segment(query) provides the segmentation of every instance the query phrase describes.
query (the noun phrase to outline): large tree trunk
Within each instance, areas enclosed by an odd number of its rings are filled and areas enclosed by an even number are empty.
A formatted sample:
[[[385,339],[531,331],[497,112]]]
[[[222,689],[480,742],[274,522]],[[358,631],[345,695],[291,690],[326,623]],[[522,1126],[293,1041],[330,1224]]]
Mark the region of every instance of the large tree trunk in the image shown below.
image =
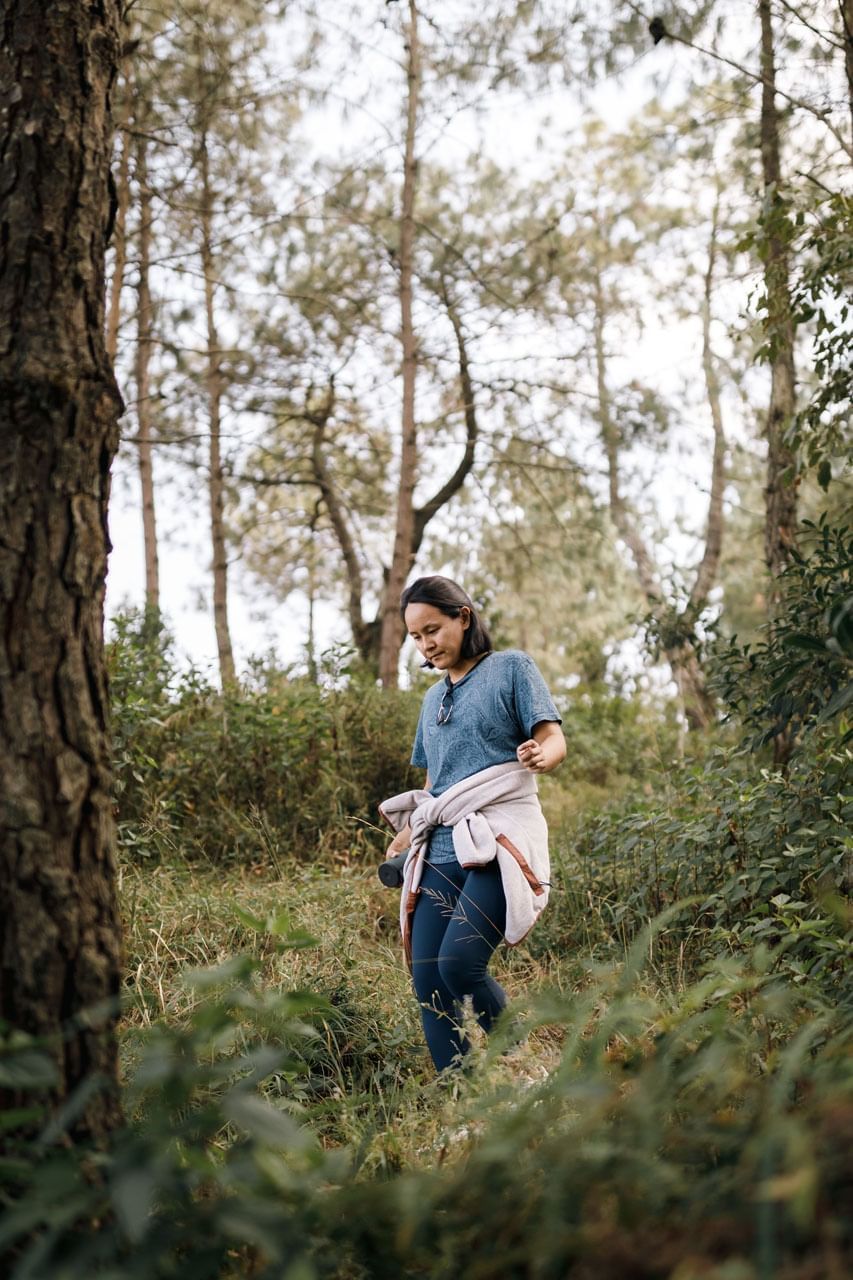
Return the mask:
[[[214,299],[215,282],[212,240],[212,209],[213,201],[210,180],[207,138],[202,134],[200,153],[202,192],[201,223],[201,250],[205,297],[208,359],[206,376],[210,434],[209,457],[209,491],[211,527],[214,621],[222,687],[235,683],[236,677],[228,618],[227,548],[224,515],[224,476],[221,457],[221,422],[222,384],[219,343],[215,320]]]
[[[119,14],[116,0],[5,0],[0,51],[0,242],[0,400],[4,406],[0,437],[0,844],[0,1019],[41,1040],[56,1063],[55,1099],[62,1102],[87,1078],[102,1080],[103,1088],[86,1100],[72,1122],[76,1135],[101,1142],[120,1119],[114,1027],[120,982],[120,930],[114,883],[114,846],[106,684],[103,656],[103,599],[108,546],[106,510],[121,401],[104,345],[105,246],[110,210],[108,181],[111,147],[109,96],[118,61]]]
[[[138,430],[137,441],[142,507],[146,592],[146,606],[155,611],[160,611],[159,569],[153,471],[151,398],[149,373],[153,328],[153,311],[150,287],[152,200],[147,168],[147,140],[141,135],[137,143],[136,175],[139,195],[139,276],[137,292],[137,332],[136,365],[137,417]]]
[[[400,244],[400,289],[403,395],[401,456],[394,546],[391,563],[383,595],[380,652],[380,677],[383,687],[396,687],[403,630],[399,612],[399,600],[411,567],[414,523],[414,492],[417,468],[417,439],[415,398],[417,363],[417,346],[412,315],[412,289],[415,223],[414,219],[417,171],[415,152],[420,75],[420,62],[418,36],[418,13],[416,0],[409,0],[409,20],[407,34],[408,60],[407,72],[408,90]]]
[[[796,458],[783,439],[795,413],[794,326],[790,297],[787,250],[782,221],[784,214],[780,199],[781,171],[778,115],[775,98],[775,53],[770,0],[759,0],[762,85],[760,128],[762,168],[765,194],[766,248],[764,275],[767,300],[767,323],[772,345],[771,372],[771,391],[765,431],[768,447],[765,524],[765,557],[771,575],[770,602],[771,614],[778,608],[778,593],[774,581],[786,566],[796,538],[797,507],[794,474]]]

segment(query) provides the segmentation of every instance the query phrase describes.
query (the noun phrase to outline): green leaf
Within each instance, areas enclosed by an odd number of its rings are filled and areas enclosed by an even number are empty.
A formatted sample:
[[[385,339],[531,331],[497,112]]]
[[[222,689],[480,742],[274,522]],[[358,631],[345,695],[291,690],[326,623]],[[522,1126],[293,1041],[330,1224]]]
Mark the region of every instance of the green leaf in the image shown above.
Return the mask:
[[[264,933],[267,932],[267,923],[248,911],[235,904],[233,908],[234,913],[241,922],[248,928],[256,932]]]
[[[245,1131],[260,1145],[300,1150],[314,1146],[313,1140],[309,1132],[294,1121],[289,1115],[275,1108],[256,1094],[235,1089],[223,1099],[222,1109],[224,1117]]]
[[[853,680],[836,692],[823,708],[817,720],[822,723],[829,719],[853,703]]]
[[[783,643],[786,648],[795,648],[809,651],[819,653],[825,656],[827,652],[825,643],[813,636],[803,633],[793,632],[784,637]]]
[[[0,1059],[0,1086],[17,1090],[34,1090],[47,1089],[57,1084],[59,1077],[56,1065],[48,1055],[39,1049],[25,1048],[3,1055]]]
[[[827,490],[832,479],[832,470],[831,463],[825,458],[818,467],[817,476],[818,482],[825,492]]]
[[[119,1221],[130,1242],[138,1242],[144,1235],[150,1218],[156,1187],[156,1180],[150,1167],[143,1166],[137,1169],[129,1169],[119,1175],[113,1182],[111,1188],[112,1201]]]

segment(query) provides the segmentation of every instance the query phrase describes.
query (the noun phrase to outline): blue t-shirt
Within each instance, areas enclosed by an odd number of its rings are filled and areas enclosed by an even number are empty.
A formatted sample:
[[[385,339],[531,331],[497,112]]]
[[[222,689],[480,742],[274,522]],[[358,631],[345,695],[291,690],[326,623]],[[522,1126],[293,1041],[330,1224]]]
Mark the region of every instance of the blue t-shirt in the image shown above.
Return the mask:
[[[510,650],[489,654],[452,687],[446,676],[429,689],[423,701],[411,758],[412,765],[428,769],[431,795],[439,795],[460,780],[491,766],[515,760],[517,747],[532,736],[534,726],[544,721],[562,722],[546,684],[534,662],[525,652]],[[454,858],[451,827],[437,827],[432,835],[428,857],[431,862],[451,862]],[[440,725],[437,721],[442,699],[445,713],[452,703],[451,717]]]

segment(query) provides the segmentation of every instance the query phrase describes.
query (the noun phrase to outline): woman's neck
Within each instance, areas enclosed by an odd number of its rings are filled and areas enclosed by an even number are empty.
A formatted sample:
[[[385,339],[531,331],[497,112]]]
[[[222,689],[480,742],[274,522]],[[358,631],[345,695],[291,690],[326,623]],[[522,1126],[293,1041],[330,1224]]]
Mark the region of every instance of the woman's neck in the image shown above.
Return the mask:
[[[467,658],[451,669],[447,670],[447,675],[450,680],[451,684],[456,684],[462,679],[492,651],[490,650],[480,654],[473,658]]]

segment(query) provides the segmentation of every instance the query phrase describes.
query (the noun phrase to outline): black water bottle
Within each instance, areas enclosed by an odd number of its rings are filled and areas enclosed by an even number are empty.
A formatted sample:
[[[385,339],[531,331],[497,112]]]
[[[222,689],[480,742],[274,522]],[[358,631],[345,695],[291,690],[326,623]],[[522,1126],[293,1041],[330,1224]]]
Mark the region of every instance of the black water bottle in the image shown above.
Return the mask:
[[[387,887],[400,887],[403,882],[403,869],[408,853],[408,849],[382,862],[377,869],[378,876],[383,885]]]

